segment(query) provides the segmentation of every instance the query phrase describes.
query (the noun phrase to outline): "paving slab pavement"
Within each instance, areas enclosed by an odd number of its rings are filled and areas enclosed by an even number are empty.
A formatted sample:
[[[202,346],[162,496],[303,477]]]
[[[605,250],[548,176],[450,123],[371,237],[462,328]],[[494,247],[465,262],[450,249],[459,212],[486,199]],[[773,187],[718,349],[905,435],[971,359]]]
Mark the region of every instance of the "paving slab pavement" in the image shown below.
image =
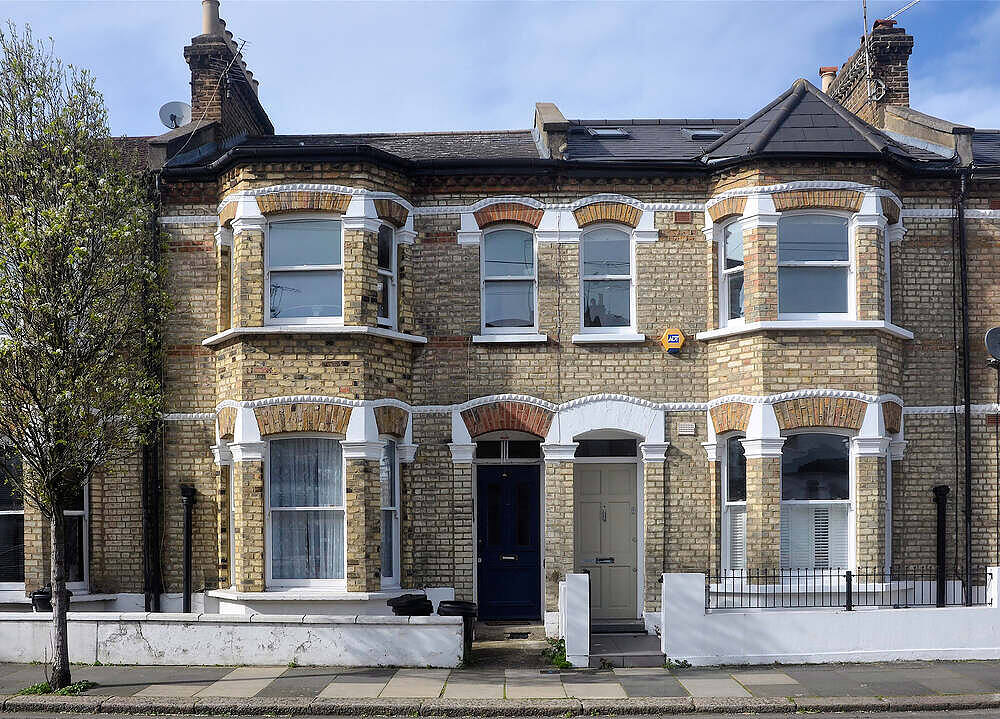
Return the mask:
[[[566,698],[566,693],[559,673],[542,674],[537,670],[506,669],[506,697],[513,699],[543,699]]]
[[[727,675],[713,676],[678,677],[678,680],[692,697],[751,697],[750,692],[733,679]]]
[[[450,699],[504,699],[505,683],[505,674],[503,670],[473,670],[453,671],[448,679],[443,696]]]
[[[377,697],[395,673],[394,669],[355,669],[346,671],[338,675],[319,693],[318,697],[324,699],[360,699]]]
[[[238,667],[217,681],[199,691],[195,696],[202,697],[248,698],[254,696],[266,687],[276,678],[286,671],[289,667],[266,667],[251,666],[253,667]]]
[[[380,694],[379,698],[434,698],[439,697],[451,671],[447,669],[432,669],[406,668],[399,669],[386,685]]]

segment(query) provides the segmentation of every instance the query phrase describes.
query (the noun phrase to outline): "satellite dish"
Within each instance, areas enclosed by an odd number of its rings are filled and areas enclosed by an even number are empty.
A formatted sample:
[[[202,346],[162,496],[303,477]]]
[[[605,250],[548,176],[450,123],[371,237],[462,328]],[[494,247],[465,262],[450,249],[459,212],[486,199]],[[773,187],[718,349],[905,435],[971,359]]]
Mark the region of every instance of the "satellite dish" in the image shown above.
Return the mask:
[[[186,103],[179,101],[173,101],[165,104],[159,109],[159,119],[168,129],[175,129],[187,124],[191,121],[192,115],[191,107]]]
[[[990,355],[995,359],[1000,359],[1000,327],[994,327],[987,332],[985,338],[986,347]]]

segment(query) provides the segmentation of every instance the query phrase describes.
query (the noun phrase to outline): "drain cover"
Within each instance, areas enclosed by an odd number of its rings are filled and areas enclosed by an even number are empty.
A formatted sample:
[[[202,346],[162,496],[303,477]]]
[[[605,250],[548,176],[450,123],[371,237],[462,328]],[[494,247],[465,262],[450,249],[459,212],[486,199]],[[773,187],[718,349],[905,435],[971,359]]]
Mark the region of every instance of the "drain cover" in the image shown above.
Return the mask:
[[[509,632],[505,635],[507,639],[529,639],[529,632]]]

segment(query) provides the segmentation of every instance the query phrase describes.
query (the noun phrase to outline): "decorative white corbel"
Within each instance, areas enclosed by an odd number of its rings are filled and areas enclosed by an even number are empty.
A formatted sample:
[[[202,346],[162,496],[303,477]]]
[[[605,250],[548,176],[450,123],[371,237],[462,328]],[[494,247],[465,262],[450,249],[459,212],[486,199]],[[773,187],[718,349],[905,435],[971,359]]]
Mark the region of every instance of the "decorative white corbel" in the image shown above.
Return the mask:
[[[457,234],[457,242],[461,245],[476,245],[480,244],[482,237],[482,232],[474,215],[472,212],[463,212],[460,216],[460,228]]]
[[[570,442],[568,443],[543,443],[541,446],[543,453],[545,463],[573,461],[577,447],[579,446],[579,442]]]
[[[639,445],[643,462],[647,464],[657,463],[661,463],[665,461],[667,452],[670,446],[670,442],[644,442]]]
[[[232,247],[233,243],[233,235],[234,233],[232,229],[228,227],[219,226],[214,234],[217,248],[222,247]]]
[[[780,457],[785,438],[781,436],[773,406],[769,404],[754,404],[749,418],[745,437],[741,442],[746,458]]]
[[[541,222],[535,232],[536,239],[540,242],[574,243],[580,241],[581,231],[572,212],[566,209],[546,209],[543,214]]]
[[[656,242],[659,238],[658,232],[655,228],[655,212],[652,210],[643,210],[638,224],[632,233],[633,240],[638,243],[645,242]]]
[[[452,460],[454,464],[471,464],[473,460],[476,447],[475,443],[449,443],[448,446],[452,456]]]
[[[771,194],[752,194],[747,196],[747,200],[744,209],[742,222],[744,229],[752,229],[758,227],[777,227],[780,216],[776,209]]]
[[[341,218],[343,229],[348,230],[360,230],[375,233],[381,228],[382,222],[379,217],[373,199],[366,195],[353,195],[347,210]]]

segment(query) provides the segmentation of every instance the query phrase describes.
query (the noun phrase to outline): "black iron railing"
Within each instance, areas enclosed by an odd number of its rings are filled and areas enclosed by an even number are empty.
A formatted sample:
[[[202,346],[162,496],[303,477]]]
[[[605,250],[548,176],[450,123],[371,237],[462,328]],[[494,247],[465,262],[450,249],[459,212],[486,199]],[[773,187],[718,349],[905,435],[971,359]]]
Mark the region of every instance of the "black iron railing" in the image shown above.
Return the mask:
[[[952,577],[945,580],[943,598],[937,591],[937,569],[933,566],[916,566],[912,567],[837,569],[751,569],[706,573],[706,609],[835,608],[849,610],[865,607],[895,608],[962,605],[965,601],[961,581]],[[971,604],[984,604],[986,600],[986,568],[977,568],[973,573]]]

